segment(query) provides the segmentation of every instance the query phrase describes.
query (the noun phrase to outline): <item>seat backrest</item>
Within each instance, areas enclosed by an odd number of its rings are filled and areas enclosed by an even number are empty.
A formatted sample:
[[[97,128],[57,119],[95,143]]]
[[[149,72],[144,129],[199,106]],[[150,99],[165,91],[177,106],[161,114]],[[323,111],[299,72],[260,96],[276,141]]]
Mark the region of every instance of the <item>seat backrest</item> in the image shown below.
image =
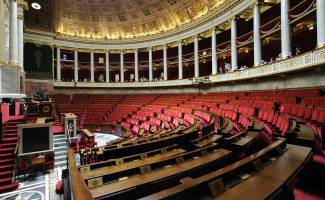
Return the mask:
[[[299,117],[303,117],[305,112],[305,106],[298,106],[298,108],[297,115],[295,116]]]
[[[312,115],[312,111],[313,111],[312,107],[306,107],[305,110],[304,118],[306,119],[310,119]]]
[[[324,124],[325,122],[325,109],[320,109],[320,112],[317,122]]]
[[[311,120],[316,121],[317,121],[320,113],[320,109],[316,108],[312,111],[312,113]]]

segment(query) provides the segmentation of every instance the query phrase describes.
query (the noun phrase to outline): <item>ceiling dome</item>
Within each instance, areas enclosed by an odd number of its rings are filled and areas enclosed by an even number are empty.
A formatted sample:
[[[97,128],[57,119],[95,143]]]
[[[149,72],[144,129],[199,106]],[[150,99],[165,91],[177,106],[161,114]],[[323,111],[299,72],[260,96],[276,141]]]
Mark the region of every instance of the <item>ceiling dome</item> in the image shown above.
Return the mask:
[[[54,1],[55,24],[54,31],[60,35],[76,37],[87,39],[99,39],[106,40],[138,38],[149,36],[176,29],[184,25],[195,21],[214,9],[219,8],[230,1],[222,0],[62,0],[58,1]]]

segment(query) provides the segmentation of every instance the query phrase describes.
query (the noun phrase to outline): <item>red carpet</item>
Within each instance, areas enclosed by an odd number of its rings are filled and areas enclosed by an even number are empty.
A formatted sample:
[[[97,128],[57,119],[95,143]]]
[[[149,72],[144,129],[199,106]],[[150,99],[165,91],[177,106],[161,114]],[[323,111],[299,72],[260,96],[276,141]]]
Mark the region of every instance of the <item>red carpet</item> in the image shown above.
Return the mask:
[[[298,200],[324,200],[325,198],[325,187],[324,183],[325,179],[325,152],[323,151],[322,153],[314,155],[313,160],[309,167],[303,173],[294,190],[295,199]]]
[[[53,128],[53,134],[56,135],[60,134],[64,134],[64,129],[62,125],[54,125]]]
[[[13,181],[13,176],[15,161],[15,157],[14,153],[16,148],[18,136],[17,135],[17,124],[21,123],[23,118],[16,116],[11,119],[6,123],[6,126],[4,130],[2,143],[0,145],[0,193],[2,193],[12,191],[18,188],[19,184],[17,181]]]

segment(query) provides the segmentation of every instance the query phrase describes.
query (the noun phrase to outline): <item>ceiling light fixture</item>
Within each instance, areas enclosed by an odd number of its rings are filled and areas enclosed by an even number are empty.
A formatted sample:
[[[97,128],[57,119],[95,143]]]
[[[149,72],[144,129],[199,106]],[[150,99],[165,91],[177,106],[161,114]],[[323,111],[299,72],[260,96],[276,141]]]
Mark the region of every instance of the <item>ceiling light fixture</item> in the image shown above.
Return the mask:
[[[31,2],[31,7],[36,10],[40,10],[41,9],[41,5],[39,3],[33,2],[32,4]]]

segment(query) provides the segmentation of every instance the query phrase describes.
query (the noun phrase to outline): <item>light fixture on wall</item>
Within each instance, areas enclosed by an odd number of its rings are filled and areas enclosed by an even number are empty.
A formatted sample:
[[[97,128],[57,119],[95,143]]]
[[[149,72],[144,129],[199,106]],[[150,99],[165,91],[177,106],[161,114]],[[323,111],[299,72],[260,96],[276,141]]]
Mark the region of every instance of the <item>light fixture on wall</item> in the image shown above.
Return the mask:
[[[35,2],[33,2],[32,4],[31,2],[31,7],[36,10],[40,10],[41,9],[41,5],[39,3]]]

